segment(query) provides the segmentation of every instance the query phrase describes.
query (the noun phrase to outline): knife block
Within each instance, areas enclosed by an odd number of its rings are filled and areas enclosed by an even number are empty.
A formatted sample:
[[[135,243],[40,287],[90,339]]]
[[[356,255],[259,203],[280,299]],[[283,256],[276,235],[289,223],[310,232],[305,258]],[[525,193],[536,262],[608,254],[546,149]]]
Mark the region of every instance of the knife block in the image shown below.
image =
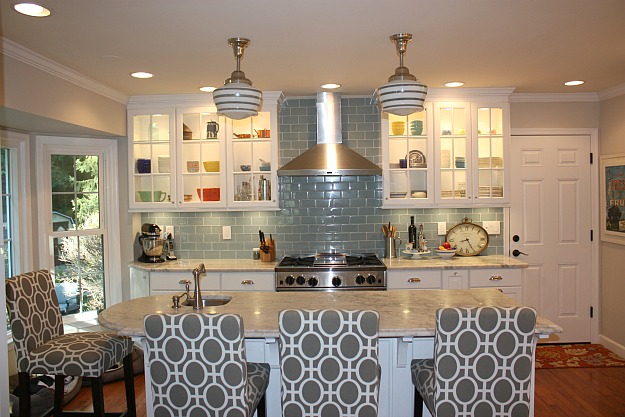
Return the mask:
[[[261,258],[261,262],[272,262],[276,260],[275,242],[275,240],[273,244],[271,241],[266,243],[269,248],[269,250],[266,254],[265,252],[261,250],[260,253]]]

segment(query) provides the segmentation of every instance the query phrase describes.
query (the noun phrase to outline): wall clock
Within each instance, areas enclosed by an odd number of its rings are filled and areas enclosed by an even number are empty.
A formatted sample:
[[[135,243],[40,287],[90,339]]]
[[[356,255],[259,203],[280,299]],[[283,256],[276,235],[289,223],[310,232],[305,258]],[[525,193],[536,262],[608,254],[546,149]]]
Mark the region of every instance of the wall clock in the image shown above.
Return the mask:
[[[487,231],[481,226],[474,223],[469,218],[465,217],[462,222],[454,226],[447,232],[446,241],[450,243],[452,247],[456,247],[456,254],[462,256],[474,256],[479,254],[487,248],[489,243],[489,236]]]

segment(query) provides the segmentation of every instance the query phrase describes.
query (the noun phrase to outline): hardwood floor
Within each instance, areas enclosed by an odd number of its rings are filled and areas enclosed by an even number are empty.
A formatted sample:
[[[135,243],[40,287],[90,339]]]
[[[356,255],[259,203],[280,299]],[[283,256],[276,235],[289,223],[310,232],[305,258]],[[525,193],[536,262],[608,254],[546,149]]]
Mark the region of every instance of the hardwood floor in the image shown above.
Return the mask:
[[[611,368],[555,369],[541,369],[536,372],[536,394],[535,417],[625,417],[625,367]],[[125,407],[125,398],[123,380],[104,385],[106,411],[123,411]],[[91,410],[91,389],[85,386],[66,408],[68,410],[87,411]],[[145,388],[143,374],[135,377],[135,383],[137,406],[137,417],[146,417],[145,400]],[[409,414],[395,417],[410,417]]]

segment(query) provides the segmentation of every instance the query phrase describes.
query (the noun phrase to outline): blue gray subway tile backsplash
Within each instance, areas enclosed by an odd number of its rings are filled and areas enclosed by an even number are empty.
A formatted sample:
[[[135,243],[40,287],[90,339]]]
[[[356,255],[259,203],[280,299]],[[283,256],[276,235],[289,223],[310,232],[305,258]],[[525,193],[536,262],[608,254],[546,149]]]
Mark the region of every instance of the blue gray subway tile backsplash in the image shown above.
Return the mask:
[[[278,183],[280,211],[242,212],[192,212],[142,213],[141,223],[156,223],[163,229],[170,224],[174,226],[176,256],[181,259],[251,258],[253,248],[258,247],[258,229],[275,238],[278,258],[287,254],[303,254],[321,251],[371,252],[384,256],[384,241],[381,226],[390,222],[398,227],[400,239],[407,239],[410,216],[414,216],[417,224],[422,223],[430,247],[438,246],[445,238],[437,235],[437,222],[446,222],[447,229],[460,222],[466,216],[478,223],[485,221],[499,221],[502,227],[501,235],[490,235],[490,244],[484,254],[503,254],[503,228],[504,216],[502,208],[447,208],[381,209],[382,197],[382,176],[307,176],[301,177],[280,177]],[[342,98],[343,143],[377,164],[381,164],[380,121],[378,108],[370,98]],[[316,144],[316,98],[287,99],[280,109],[280,166]],[[222,240],[222,226],[231,226],[232,240]]]

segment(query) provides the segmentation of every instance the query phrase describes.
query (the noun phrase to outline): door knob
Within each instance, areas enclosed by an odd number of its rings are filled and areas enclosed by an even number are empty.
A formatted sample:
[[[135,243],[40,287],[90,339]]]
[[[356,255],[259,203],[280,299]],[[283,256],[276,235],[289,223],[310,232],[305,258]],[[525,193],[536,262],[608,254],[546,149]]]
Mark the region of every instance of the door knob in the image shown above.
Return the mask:
[[[520,251],[516,249],[514,251],[513,249],[512,255],[516,257],[520,255],[524,255],[528,256],[528,254]]]

